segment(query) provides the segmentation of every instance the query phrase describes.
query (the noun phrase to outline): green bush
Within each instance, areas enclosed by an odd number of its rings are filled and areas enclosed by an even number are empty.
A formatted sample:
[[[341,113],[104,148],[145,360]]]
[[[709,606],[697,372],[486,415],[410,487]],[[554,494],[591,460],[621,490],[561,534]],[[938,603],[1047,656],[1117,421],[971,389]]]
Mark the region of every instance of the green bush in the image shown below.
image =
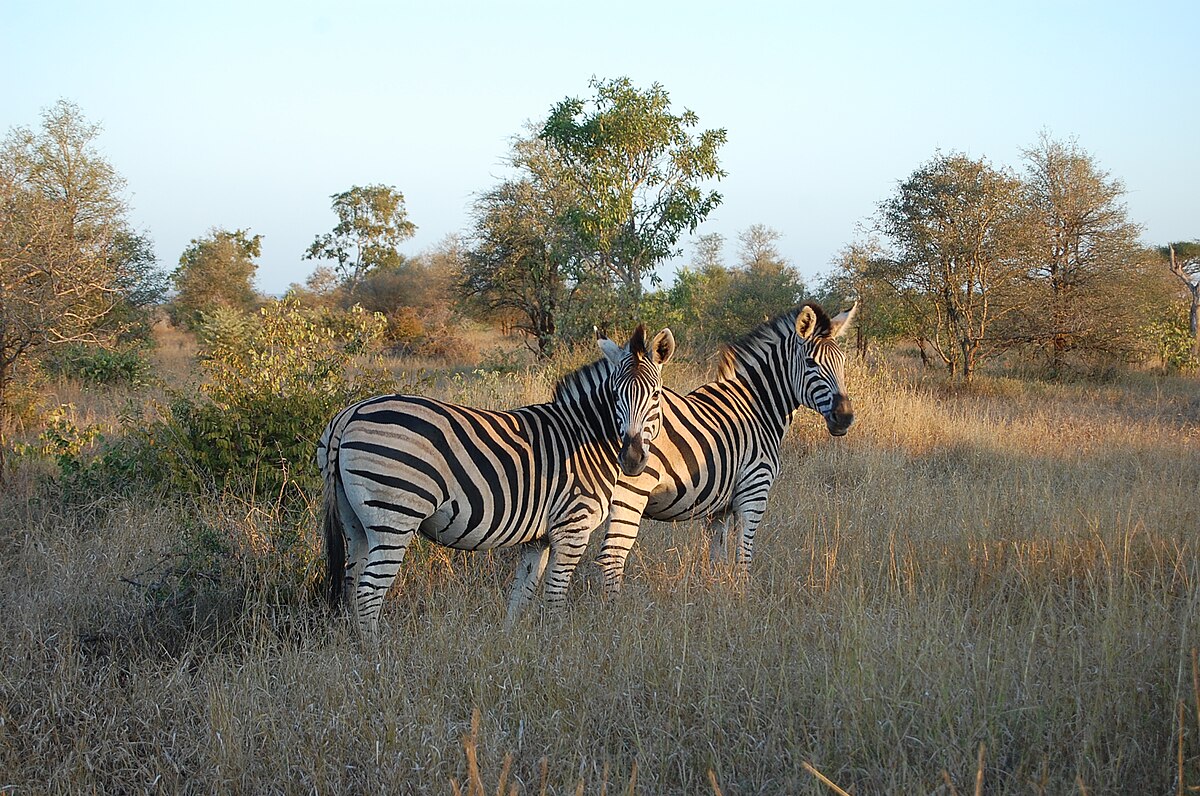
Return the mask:
[[[150,366],[141,347],[131,347],[112,349],[80,344],[71,344],[52,353],[45,361],[43,367],[50,375],[78,379],[88,384],[143,386],[148,383]]]
[[[264,307],[250,328],[233,334],[213,334],[202,340],[201,361],[204,379],[198,395],[176,397],[169,405],[165,419],[149,427],[145,433],[149,448],[157,451],[163,474],[176,486],[192,491],[243,487],[261,495],[280,496],[291,488],[314,494],[321,484],[313,457],[321,430],[337,410],[357,400],[385,391],[392,382],[374,353],[386,325],[383,317],[354,308],[332,323],[329,318],[303,310],[295,300],[284,300]],[[226,332],[232,325],[222,322]]]

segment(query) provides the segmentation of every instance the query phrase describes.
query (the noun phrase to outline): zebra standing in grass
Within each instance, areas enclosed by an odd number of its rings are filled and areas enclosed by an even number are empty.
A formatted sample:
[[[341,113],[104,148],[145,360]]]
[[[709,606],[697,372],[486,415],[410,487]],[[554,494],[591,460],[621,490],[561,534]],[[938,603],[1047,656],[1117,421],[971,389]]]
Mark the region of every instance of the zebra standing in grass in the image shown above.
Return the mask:
[[[471,550],[524,545],[525,549],[509,601],[508,617],[511,622],[535,593],[544,572],[547,605],[561,609],[569,582],[593,531],[608,513],[613,488],[620,474],[640,475],[649,457],[649,444],[660,428],[661,367],[671,358],[676,343],[668,328],[648,342],[645,326],[639,326],[624,349],[606,338],[597,339],[604,357],[560,379],[550,402],[506,411],[475,409],[417,396],[391,395],[364,400],[341,411],[325,429],[316,452],[325,485],[324,532],[331,602],[349,601],[365,634],[375,635],[383,601],[415,533],[448,547]]]
[[[812,301],[763,324],[726,348],[717,378],[684,396],[665,389],[662,403],[663,431],[651,447],[651,460],[640,476],[621,478],[614,493],[608,527],[598,561],[603,569],[606,593],[613,595],[620,590],[626,559],[638,533],[642,516],[670,521],[703,516],[710,531],[715,528],[710,552],[714,561],[725,554],[726,537],[737,536],[736,561],[748,572],[757,529],[766,508],[769,490],[778,473],[780,444],[794,412],[803,405],[823,415],[830,435],[843,436],[853,421],[853,410],[844,385],[845,356],[835,339],[848,329],[858,304],[832,319]]]

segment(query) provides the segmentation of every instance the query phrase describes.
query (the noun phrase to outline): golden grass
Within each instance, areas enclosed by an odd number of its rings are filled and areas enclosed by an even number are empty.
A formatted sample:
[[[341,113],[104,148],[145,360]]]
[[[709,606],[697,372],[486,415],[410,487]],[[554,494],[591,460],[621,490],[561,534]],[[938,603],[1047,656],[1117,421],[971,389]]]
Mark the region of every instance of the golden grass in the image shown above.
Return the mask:
[[[534,611],[507,632],[502,604],[515,559],[510,551],[472,555],[417,545],[384,613],[379,646],[365,646],[318,601],[273,589],[269,558],[256,545],[264,530],[289,520],[235,495],[194,503],[167,496],[132,499],[100,496],[74,508],[19,476],[0,509],[0,792],[339,793],[838,793],[1166,793],[1200,784],[1199,555],[1200,387],[1195,380],[1132,378],[1127,383],[1054,385],[994,379],[964,391],[886,367],[852,374],[858,421],[847,437],[833,441],[813,414],[801,415],[788,442],[748,583],[711,569],[697,523],[648,524],[630,560],[626,589],[615,602],[602,600],[598,571],[583,567],[563,618]],[[437,380],[438,395],[478,405],[509,405],[545,399],[549,378],[521,374]],[[193,576],[174,554],[197,528],[245,541],[220,577]],[[684,389],[705,377],[681,362],[671,381]],[[316,545],[316,521],[300,522]]]

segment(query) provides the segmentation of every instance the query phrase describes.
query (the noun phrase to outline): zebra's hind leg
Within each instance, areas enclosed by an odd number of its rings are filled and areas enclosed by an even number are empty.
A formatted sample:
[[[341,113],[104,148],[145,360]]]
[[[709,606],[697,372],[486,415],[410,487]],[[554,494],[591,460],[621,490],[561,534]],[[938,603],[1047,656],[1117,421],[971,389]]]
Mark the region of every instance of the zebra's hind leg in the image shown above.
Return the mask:
[[[399,528],[382,525],[367,525],[365,529],[366,561],[358,575],[355,604],[360,627],[368,638],[378,638],[378,620],[386,594],[393,582],[414,534],[416,528]]]
[[[506,625],[511,626],[535,595],[547,565],[550,552],[549,545],[544,541],[534,541],[524,546],[507,607]]]
[[[344,604],[349,606],[351,616],[357,616],[357,583],[366,564],[368,551],[366,533],[361,522],[347,500],[343,491],[339,490],[336,497],[339,502],[339,514],[342,519],[342,527],[343,535],[347,542],[345,568],[343,576],[342,593]]]

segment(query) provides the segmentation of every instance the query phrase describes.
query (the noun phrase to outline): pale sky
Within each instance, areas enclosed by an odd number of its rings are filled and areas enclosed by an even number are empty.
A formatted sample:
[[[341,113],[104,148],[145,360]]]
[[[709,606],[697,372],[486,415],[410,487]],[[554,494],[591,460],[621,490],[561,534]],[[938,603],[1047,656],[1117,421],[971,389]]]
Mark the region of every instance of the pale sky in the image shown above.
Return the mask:
[[[1043,129],[1056,139],[1073,138],[1126,187],[1130,219],[1143,225],[1147,244],[1200,237],[1200,2],[755,2],[632,2],[379,3],[263,2],[145,3],[0,0],[0,130],[40,124],[40,110],[65,97],[104,128],[97,145],[127,182],[132,223],[154,239],[161,268],[172,270],[187,243],[216,226],[264,235],[258,288],[276,294],[310,274],[315,264],[300,258],[315,236],[334,226],[329,196],[354,186],[380,182],[400,189],[418,233],[401,248],[411,256],[469,228],[472,199],[501,180],[511,140],[566,96],[589,97],[589,79],[628,76],[640,89],[661,82],[677,111],[691,108],[704,128],[724,127],[729,139],[719,158],[729,176],[716,185],[725,201],[697,231],[727,236],[727,262],[735,258],[737,233],[756,223],[781,232],[780,251],[809,279],[826,270],[896,185],[941,149],[1015,167]]]

